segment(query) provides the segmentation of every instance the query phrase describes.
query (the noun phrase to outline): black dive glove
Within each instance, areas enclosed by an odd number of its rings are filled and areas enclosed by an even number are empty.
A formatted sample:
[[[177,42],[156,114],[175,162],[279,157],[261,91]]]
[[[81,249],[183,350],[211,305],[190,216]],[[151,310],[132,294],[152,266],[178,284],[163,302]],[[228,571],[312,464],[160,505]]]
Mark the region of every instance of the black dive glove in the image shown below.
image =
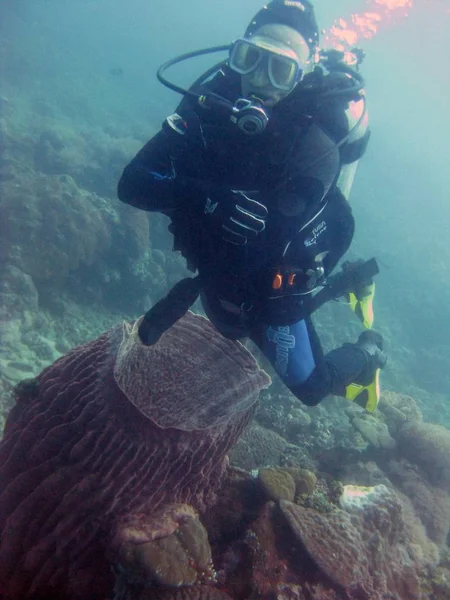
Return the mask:
[[[260,193],[256,191],[234,190],[214,190],[209,193],[204,206],[204,213],[211,221],[215,227],[220,227],[220,233],[227,242],[237,245],[245,245],[249,239],[253,239],[265,229],[265,223],[268,213],[266,206],[258,200]]]
[[[384,368],[387,361],[387,357],[383,350],[383,343],[384,343],[382,335],[372,330],[365,330],[359,337],[355,345],[363,351],[366,359],[366,366],[357,378],[356,377],[355,383],[365,386],[370,384],[373,380],[376,370]]]
[[[361,259],[358,259],[354,261],[345,261],[342,265],[341,277],[348,279],[349,285],[348,292],[353,292],[358,300],[362,300],[363,298],[368,296],[372,293],[373,275],[368,273],[365,273],[364,270],[368,271],[371,266],[371,261],[365,261]],[[365,269],[365,265],[369,266]]]

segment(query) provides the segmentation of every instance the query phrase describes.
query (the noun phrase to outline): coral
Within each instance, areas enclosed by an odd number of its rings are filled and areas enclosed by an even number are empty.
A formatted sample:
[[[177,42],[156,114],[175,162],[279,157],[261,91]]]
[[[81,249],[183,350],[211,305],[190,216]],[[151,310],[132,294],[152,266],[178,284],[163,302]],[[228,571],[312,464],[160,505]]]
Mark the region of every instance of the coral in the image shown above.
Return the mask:
[[[267,502],[257,510],[255,499],[239,512],[243,529],[234,528],[234,534],[224,546],[220,546],[220,536],[215,536],[212,542],[213,552],[221,548],[217,581],[237,600],[251,598],[297,600],[383,600],[388,597],[394,600],[426,600],[419,592],[419,573],[436,562],[436,549],[425,556],[415,544],[423,542],[427,538],[411,537],[409,530],[410,524],[405,521],[402,504],[394,492],[383,486],[364,488],[353,486],[342,489],[341,503],[345,510],[334,506],[324,513],[312,508],[306,508],[287,501]],[[245,481],[248,499],[252,496],[251,487],[256,488],[261,484],[256,480],[241,476],[239,486]],[[236,487],[237,480],[229,486]]]
[[[422,413],[416,401],[413,397],[387,390],[383,390],[378,408],[386,420],[387,424],[392,435],[395,435],[399,428],[409,421],[423,421]]]
[[[441,547],[446,543],[450,525],[450,498],[447,492],[430,484],[422,473],[415,466],[410,464],[404,460],[399,461],[389,461],[386,471],[392,481],[410,500],[415,510],[417,516],[425,527],[429,538]]]
[[[265,495],[261,493],[261,489],[258,480],[251,474],[241,469],[232,466],[228,469],[226,478],[216,503],[206,511],[201,513],[201,519],[208,532],[210,543],[216,556],[219,548],[222,553],[229,544],[240,538],[245,532],[257,515],[266,501]]]
[[[347,589],[361,581],[369,580],[370,575],[368,559],[364,551],[361,536],[347,513],[336,511],[325,515],[312,509],[299,506],[290,503],[282,502],[280,505],[282,512],[299,542],[303,543],[317,566],[336,584]]]
[[[148,587],[152,582],[158,585],[174,586],[191,585],[205,583],[214,583],[215,579],[210,546],[207,533],[194,510],[189,505],[168,505],[150,516],[136,515],[125,517],[118,527],[112,545],[115,551],[111,553],[111,560],[120,574],[120,580],[116,578],[115,599],[119,600],[118,588],[122,587],[127,593],[131,586],[140,586]]]
[[[432,484],[445,490],[450,492],[450,431],[444,427],[436,424],[421,422],[413,422],[407,424],[400,428],[396,436],[399,451],[408,461],[419,466],[426,474]]]
[[[63,126],[61,122],[55,120],[52,127],[34,127],[34,133],[32,146],[34,169],[47,175],[68,175],[73,178],[80,187],[103,196],[113,198],[116,194],[116,184],[121,174],[123,167],[138,150],[140,146],[138,141],[128,137],[123,137],[119,140],[116,135],[111,135],[100,127],[91,126],[85,129],[80,129],[76,131],[72,128]]]
[[[327,493],[322,490],[316,490],[311,494],[301,494],[296,497],[295,500],[296,503],[305,507],[313,509],[318,512],[324,513],[331,512],[335,509],[335,504],[332,503]]]
[[[438,567],[433,573],[433,577],[431,582],[433,597],[440,600],[450,600],[450,570],[442,567]]]
[[[278,468],[266,468],[259,469],[258,478],[268,498],[275,501],[282,500],[286,500],[293,501],[301,495],[313,494],[317,481],[315,474],[309,470],[292,467]]]
[[[416,512],[409,498],[397,488],[396,492],[402,503],[402,509],[403,519],[405,523],[405,538],[408,542],[408,548],[409,554],[421,573],[421,576],[428,569],[433,569],[440,561],[440,554],[438,546],[430,540],[424,526],[418,517]]]
[[[295,503],[315,510],[319,512],[331,512],[336,509],[336,504],[342,492],[342,485],[339,481],[328,478],[316,477],[314,473],[303,469],[299,472],[306,474],[299,477],[296,481],[298,491],[295,498]]]
[[[352,423],[356,429],[360,432],[364,439],[368,441],[373,447],[391,450],[395,449],[395,441],[391,436],[386,425],[375,418],[371,416],[367,417],[357,417],[352,420]]]
[[[111,243],[111,227],[114,215],[107,201],[94,194],[81,190],[69,176],[25,175],[17,181],[5,182],[1,207],[3,216],[0,252],[3,259],[33,277],[35,284],[40,281],[60,280],[82,265],[90,265],[107,251]]]
[[[288,438],[294,441],[296,435],[300,435],[306,431],[307,431],[311,423],[311,418],[309,414],[304,409],[298,408],[292,408],[288,413],[286,417],[286,433]]]
[[[0,271],[0,322],[10,322],[15,319],[21,319],[22,328],[30,329],[34,323],[36,314],[38,310],[38,292],[30,275],[23,272],[18,268],[12,265],[5,265]]]
[[[233,449],[230,455],[231,463],[245,470],[250,471],[266,465],[279,465],[290,446],[283,438],[274,432],[267,429],[253,422],[250,427],[246,430],[241,438]]]
[[[222,560],[222,567],[218,573],[219,582],[232,591],[232,597],[237,598],[244,598],[255,597],[267,599],[275,595],[280,586],[286,583],[300,583],[289,577],[288,562],[280,549],[283,545],[282,539],[287,546],[289,542],[282,536],[285,532],[282,527],[280,532],[280,519],[279,510],[275,502],[268,502],[262,508],[257,517],[241,538],[229,546]]]
[[[418,566],[411,557],[413,551],[404,539],[404,526],[399,499],[382,485],[368,490],[361,490],[360,500],[347,505],[350,511],[337,509],[325,514],[287,501],[266,502],[243,536],[226,547],[218,574],[218,581],[238,600],[250,598],[297,600],[383,600],[388,597],[394,600],[417,600],[421,599]]]
[[[383,503],[383,498],[386,494],[387,490],[386,486],[382,485],[371,487],[365,486],[347,485],[343,487],[339,502],[340,507],[348,512],[355,512],[363,510],[368,507],[379,502]]]
[[[133,597],[129,600],[233,600],[226,592],[216,587],[208,586],[190,586],[188,587],[182,587],[178,589],[170,589],[158,588],[144,592],[138,596],[133,595]]]
[[[367,598],[382,598],[382,594],[392,593],[392,598],[414,600],[420,598],[419,583],[415,566],[408,557],[407,550],[403,545],[404,529],[401,504],[395,493],[381,485],[374,488],[359,490],[357,502],[353,491],[353,502],[344,501],[346,509],[323,513],[284,501],[280,503],[281,510],[295,537],[306,549],[314,562],[328,579],[348,592],[359,588],[369,594]],[[347,490],[347,497],[351,490]]]
[[[132,371],[120,382],[132,401],[121,391],[113,375],[119,349],[123,350],[122,327],[110,330],[94,341],[76,348],[42,372],[32,386],[32,392],[20,395],[8,418],[4,438],[0,446],[0,477],[2,484],[0,499],[0,528],[3,533],[0,549],[0,592],[12,600],[28,598],[39,591],[44,598],[104,598],[111,586],[111,576],[105,553],[111,546],[111,537],[124,518],[136,513],[149,515],[166,504],[187,503],[199,510],[213,503],[227,465],[226,455],[251,417],[261,388],[270,382],[246,349],[238,343],[221,338],[205,319],[189,314],[164,335],[158,344],[143,353],[135,353],[137,364],[131,362],[132,352],[122,352],[126,367]],[[191,416],[191,424],[197,420],[205,425],[205,429],[184,431],[170,427],[163,429],[152,421],[164,414],[164,402],[171,403],[173,413],[177,413],[177,402],[184,407],[180,414]],[[228,415],[221,414],[221,422],[212,426],[208,424],[208,401],[220,405],[223,400]],[[140,370],[152,372],[155,389],[139,388]],[[233,412],[232,405],[240,402],[246,396],[239,412]],[[210,344],[217,360],[211,361]],[[137,387],[142,393],[132,394]]]
[[[142,258],[149,249],[150,245],[149,224],[149,219],[147,213],[136,210],[125,204],[121,204],[118,209],[121,217],[122,227],[121,232],[124,237],[123,243],[127,245],[127,258],[132,262],[136,261]]]
[[[280,499],[294,501],[296,490],[295,482],[292,476],[288,472],[283,469],[275,468],[264,468],[259,470],[258,478],[268,498],[276,501]]]
[[[295,482],[296,491],[296,495],[303,494],[311,494],[313,493],[317,483],[317,478],[315,474],[311,471],[307,469],[301,469],[293,467],[286,467],[285,469],[293,478]]]
[[[315,586],[306,585],[305,589],[307,592],[307,596],[304,597],[308,600],[338,600],[339,596],[335,591],[324,588],[322,585],[313,585]]]
[[[365,461],[359,460],[355,463],[354,461],[350,461],[345,465],[343,470],[340,474],[340,479],[342,483],[357,483],[358,485],[369,486],[380,484],[390,485],[389,479],[376,463],[373,461]]]

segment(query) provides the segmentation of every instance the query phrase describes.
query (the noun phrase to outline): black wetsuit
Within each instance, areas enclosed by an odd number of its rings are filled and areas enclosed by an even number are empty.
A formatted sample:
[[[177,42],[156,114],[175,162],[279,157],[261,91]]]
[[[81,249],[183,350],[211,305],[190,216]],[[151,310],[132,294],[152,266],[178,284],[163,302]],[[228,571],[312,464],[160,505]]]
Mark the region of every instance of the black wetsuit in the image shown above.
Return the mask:
[[[346,344],[324,356],[310,317],[311,296],[310,289],[332,271],[350,245],[354,230],[354,221],[350,206],[336,185],[342,164],[360,157],[348,145],[336,146],[348,133],[349,126],[346,114],[348,100],[332,100],[318,104],[311,94],[302,94],[300,86],[296,91],[273,108],[268,126],[261,135],[248,136],[215,111],[197,107],[193,100],[185,98],[177,109],[176,116],[165,121],[161,130],[150,140],[125,169],[118,187],[119,200],[144,210],[159,211],[170,216],[176,246],[199,273],[203,283],[202,300],[207,314],[220,332],[230,338],[251,337],[269,358],[282,379],[295,395],[306,404],[314,405],[330,393],[344,395],[346,386],[357,379],[367,366],[364,352],[353,344]],[[265,230],[244,246],[236,246],[225,241],[209,221],[204,209],[210,189],[257,191],[268,210]],[[225,70],[206,85],[211,90],[233,101],[239,97],[239,79]]]

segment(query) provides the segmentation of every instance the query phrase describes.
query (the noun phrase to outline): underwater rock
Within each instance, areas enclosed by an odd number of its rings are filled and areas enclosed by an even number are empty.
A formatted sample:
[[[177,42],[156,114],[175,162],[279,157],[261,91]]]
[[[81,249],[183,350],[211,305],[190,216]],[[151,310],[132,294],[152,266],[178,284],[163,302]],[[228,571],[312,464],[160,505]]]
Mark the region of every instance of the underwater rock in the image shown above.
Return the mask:
[[[35,379],[37,395],[23,399],[20,395],[9,415],[0,449],[0,528],[2,535],[0,549],[0,592],[12,600],[23,600],[39,593],[47,599],[103,599],[111,589],[111,573],[106,554],[114,546],[112,539],[120,523],[134,514],[149,515],[169,503],[189,504],[198,511],[214,503],[227,467],[227,454],[254,413],[260,390],[271,382],[242,344],[223,339],[205,318],[188,313],[152,347],[142,347],[133,328],[126,326],[124,339],[121,326],[108,331],[99,338],[76,348],[47,368]],[[218,415],[209,409],[209,403],[221,408]]]

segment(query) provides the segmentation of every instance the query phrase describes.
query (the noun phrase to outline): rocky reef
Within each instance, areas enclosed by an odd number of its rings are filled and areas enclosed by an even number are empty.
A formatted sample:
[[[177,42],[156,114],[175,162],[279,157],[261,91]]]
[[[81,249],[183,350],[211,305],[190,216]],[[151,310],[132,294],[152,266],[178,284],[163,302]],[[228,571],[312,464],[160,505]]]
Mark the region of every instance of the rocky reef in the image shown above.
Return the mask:
[[[351,406],[340,417],[367,423],[353,426],[367,441],[353,446],[343,434],[338,455],[330,459],[327,437],[318,436],[303,448],[261,425],[265,418],[264,399],[252,425],[248,426],[257,409],[259,394],[271,395],[270,380],[243,345],[222,338],[204,317],[188,314],[152,347],[144,347],[137,338],[138,323],[109,330],[98,339],[74,349],[32,379],[16,387],[16,403],[10,413],[0,451],[2,488],[0,494],[0,592],[6,600],[80,598],[127,600],[199,598],[333,600],[430,600],[445,596],[447,535],[450,521],[448,487],[445,477],[449,431],[424,422],[415,401],[389,392],[374,417],[364,417],[361,409]],[[314,422],[296,416],[305,435]],[[373,432],[386,430],[385,443]],[[287,431],[292,432],[292,418],[286,418]],[[235,466],[227,466],[230,449]]]
[[[9,417],[0,451],[0,523],[3,533],[0,549],[0,599],[70,600],[89,598],[103,600],[274,600],[444,600],[450,597],[450,463],[448,338],[441,309],[449,304],[446,236],[418,246],[423,224],[414,232],[398,219],[380,215],[377,182],[369,177],[360,194],[358,229],[361,255],[383,252],[384,266],[377,289],[377,323],[384,336],[390,360],[382,378],[384,389],[379,408],[372,416],[336,397],[314,408],[304,407],[276,380],[255,399],[264,378],[239,345],[238,364],[205,323],[192,318],[180,334],[187,345],[172,342],[162,355],[135,354],[135,329],[116,327],[121,321],[132,322],[186,274],[183,260],[173,252],[165,218],[119,204],[114,187],[130,157],[155,133],[168,110],[165,102],[145,97],[142,113],[129,107],[137,89],[116,84],[128,76],[116,68],[113,83],[96,72],[86,85],[85,73],[55,67],[51,35],[33,39],[35,23],[20,10],[27,3],[10,3],[1,24],[0,57],[4,69],[0,98],[0,417]],[[317,329],[326,350],[358,337],[359,325],[342,305],[331,303],[317,313]],[[189,345],[206,335],[214,348],[214,363],[226,357],[218,371],[204,370],[205,379],[194,378]],[[398,202],[405,191],[403,173],[395,186],[392,169],[385,191]],[[397,239],[401,231],[403,266],[398,246],[384,247],[385,238]],[[430,181],[424,181],[419,196],[430,197]],[[122,106],[117,97],[127,88],[132,91]],[[418,263],[427,266],[411,275],[410,265]],[[432,289],[439,282],[439,311]]]
[[[0,385],[2,392],[2,416],[11,403],[12,387],[24,378],[32,376],[76,345],[91,339],[124,318],[135,318],[147,310],[185,271],[181,259],[172,253],[164,234],[166,225],[162,217],[156,215],[150,220],[147,215],[119,203],[115,197],[115,185],[125,161],[139,145],[136,140],[126,142],[102,133],[92,139],[93,131],[80,132],[76,135],[53,116],[34,120],[25,127],[9,101],[5,99],[5,118],[0,121],[0,208],[2,216],[0,223]],[[95,176],[86,174],[93,169],[95,155]]]

